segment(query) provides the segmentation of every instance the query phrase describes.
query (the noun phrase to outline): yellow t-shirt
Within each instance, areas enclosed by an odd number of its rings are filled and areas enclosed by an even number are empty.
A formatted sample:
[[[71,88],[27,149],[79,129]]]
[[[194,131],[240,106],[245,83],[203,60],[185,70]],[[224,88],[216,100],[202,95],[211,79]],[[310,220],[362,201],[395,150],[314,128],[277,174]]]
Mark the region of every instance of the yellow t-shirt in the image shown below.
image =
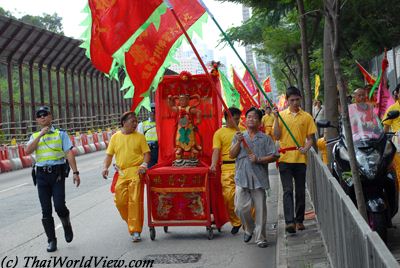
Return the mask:
[[[267,115],[269,114],[265,114],[262,119],[262,125],[265,127],[269,127],[267,126],[271,127],[273,126],[274,118],[275,117],[271,114]]]
[[[262,119],[262,126],[264,127],[265,133],[266,135],[270,135],[272,138],[272,128],[274,121],[274,116],[271,114],[265,114]]]
[[[115,155],[116,164],[121,170],[125,169],[129,167],[138,166],[143,163],[144,158],[143,154],[150,151],[144,135],[135,131],[131,134],[125,135],[120,130],[111,137],[109,145],[107,149],[106,154],[111,155]]]
[[[297,141],[301,147],[305,145],[306,140],[306,136],[314,134],[317,130],[316,126],[312,117],[310,114],[300,109],[300,111],[295,115],[290,112],[289,108],[279,113]],[[280,156],[279,162],[292,163],[306,163],[306,155],[301,153],[297,150],[291,150],[293,151],[288,151]],[[297,146],[296,145],[286,128],[284,126],[281,120],[279,120],[279,124],[281,131],[281,136],[279,141],[280,145],[280,148],[285,148]]]
[[[390,126],[392,131],[395,132],[399,131],[400,129],[400,117],[397,117],[397,118],[389,120],[387,120],[382,124]],[[400,112],[400,106],[399,101],[395,101],[397,102],[393,104],[387,109],[383,118],[386,118],[388,112],[394,110],[399,110]]]
[[[229,153],[231,145],[233,138],[237,131],[236,129],[232,128],[222,127],[215,132],[213,138],[213,149],[220,149],[221,157],[222,161],[231,161],[236,160],[229,157]]]

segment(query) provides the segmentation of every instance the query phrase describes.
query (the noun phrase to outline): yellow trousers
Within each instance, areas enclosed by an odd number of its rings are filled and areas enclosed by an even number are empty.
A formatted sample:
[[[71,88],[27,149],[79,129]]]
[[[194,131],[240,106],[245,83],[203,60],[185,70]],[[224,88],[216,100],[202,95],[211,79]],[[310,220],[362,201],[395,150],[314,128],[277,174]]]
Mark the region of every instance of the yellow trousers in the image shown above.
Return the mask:
[[[138,172],[138,167],[130,167],[119,172],[118,179],[115,188],[115,195],[114,200],[117,208],[123,220],[126,221],[130,233],[137,232],[141,233],[143,225],[144,215],[143,196],[144,188],[144,184],[142,184]]]
[[[235,164],[223,164],[221,168],[221,178],[222,192],[226,209],[228,213],[230,222],[231,222],[232,226],[240,226],[241,222],[238,216],[236,215],[235,210],[234,200],[235,198],[235,189],[236,187],[234,179],[235,171]]]
[[[397,191],[399,191],[400,181],[400,153],[398,152],[397,151],[392,162],[393,166],[394,170],[395,169],[397,180]]]

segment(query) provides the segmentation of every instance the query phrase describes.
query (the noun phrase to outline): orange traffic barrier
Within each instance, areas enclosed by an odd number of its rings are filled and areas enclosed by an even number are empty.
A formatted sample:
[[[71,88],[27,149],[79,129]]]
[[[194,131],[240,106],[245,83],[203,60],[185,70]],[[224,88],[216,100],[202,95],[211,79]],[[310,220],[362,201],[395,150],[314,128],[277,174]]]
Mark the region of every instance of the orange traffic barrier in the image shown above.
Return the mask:
[[[18,146],[14,145],[16,146],[8,146],[8,158],[11,162],[12,168],[13,170],[22,169],[23,167],[23,165],[19,155]]]
[[[12,166],[11,162],[8,158],[8,151],[7,146],[3,146],[1,147],[0,148],[0,171],[3,172],[11,171],[12,170]]]
[[[96,152],[97,150],[97,148],[95,144],[94,145],[93,135],[91,134],[87,134],[86,136],[88,145],[91,151],[92,152]]]
[[[104,131],[103,133],[102,131],[103,140],[106,145],[106,147],[108,147],[109,141],[110,139],[108,135],[108,131]]]
[[[32,166],[33,160],[31,156],[26,154],[25,149],[26,145],[22,144],[19,144],[18,147],[19,156],[22,163],[22,165],[24,168]]]
[[[84,149],[84,152],[87,153],[91,153],[92,151],[89,145],[88,144],[87,135],[85,134],[81,134],[82,145]]]
[[[79,155],[79,152],[77,148],[76,147],[75,140],[73,136],[69,136],[70,140],[73,145],[73,148],[71,149],[74,155],[75,156]]]
[[[74,135],[74,145],[77,150],[78,150],[78,154],[81,155],[81,154],[85,154],[85,152],[84,148],[82,144],[82,140],[80,135],[76,135],[75,137]]]
[[[94,142],[96,146],[96,148],[99,147],[98,150],[102,150],[106,149],[107,146],[106,145],[104,141],[103,140],[103,136],[102,132],[98,133],[94,133],[93,136]],[[97,144],[99,145],[96,145]]]

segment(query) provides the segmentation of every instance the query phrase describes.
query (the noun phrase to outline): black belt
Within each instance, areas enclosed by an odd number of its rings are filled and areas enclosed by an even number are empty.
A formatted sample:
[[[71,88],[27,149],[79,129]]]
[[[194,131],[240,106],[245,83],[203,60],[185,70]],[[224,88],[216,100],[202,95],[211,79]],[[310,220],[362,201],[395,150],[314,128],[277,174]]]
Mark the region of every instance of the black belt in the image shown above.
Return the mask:
[[[37,166],[37,172],[41,172],[50,174],[53,173],[60,172],[64,166],[66,164],[62,164],[58,165],[46,166],[40,167],[42,166]]]
[[[234,164],[235,162],[235,160],[230,160],[232,161],[222,161],[222,164]]]

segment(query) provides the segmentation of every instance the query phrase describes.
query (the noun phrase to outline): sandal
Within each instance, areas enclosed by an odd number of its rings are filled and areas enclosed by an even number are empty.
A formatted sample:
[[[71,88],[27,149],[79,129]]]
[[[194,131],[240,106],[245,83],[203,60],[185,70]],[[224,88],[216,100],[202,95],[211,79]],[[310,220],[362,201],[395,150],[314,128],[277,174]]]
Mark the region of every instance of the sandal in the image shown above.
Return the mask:
[[[269,246],[268,245],[267,241],[259,241],[261,242],[257,242],[257,246],[261,248],[265,248]]]

